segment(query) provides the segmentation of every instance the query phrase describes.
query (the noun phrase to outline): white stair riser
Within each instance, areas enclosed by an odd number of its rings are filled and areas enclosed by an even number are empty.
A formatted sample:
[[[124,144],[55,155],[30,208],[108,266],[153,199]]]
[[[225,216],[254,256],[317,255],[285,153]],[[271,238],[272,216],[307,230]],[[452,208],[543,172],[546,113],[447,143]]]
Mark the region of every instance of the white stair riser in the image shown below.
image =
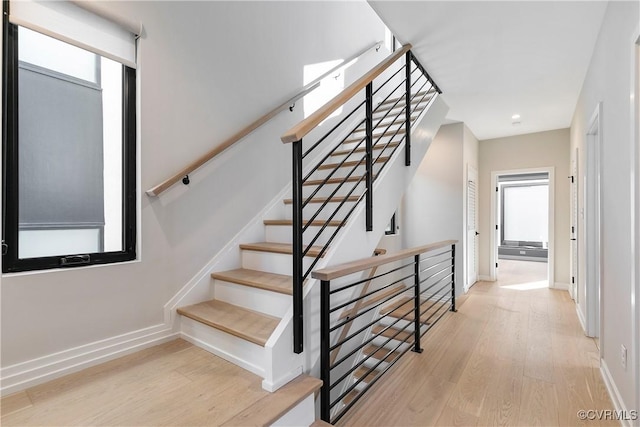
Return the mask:
[[[318,214],[315,218],[317,220],[326,220],[330,218],[338,207],[341,204],[332,202],[326,205]],[[342,220],[352,208],[355,202],[345,202],[339,209],[337,213],[330,220]],[[320,205],[315,203],[307,205],[303,210],[303,220],[312,219]],[[292,206],[288,205],[285,213],[286,217],[285,219],[290,220],[292,219]]]
[[[242,253],[242,267],[244,268],[278,274],[288,275],[292,274],[292,254],[282,254],[266,252],[243,250]],[[303,268],[306,270],[312,262],[312,258],[308,257],[304,257],[303,262]]]
[[[379,360],[375,358],[371,357],[368,359],[366,359],[362,365],[369,368],[373,368],[375,365],[375,369],[380,371],[385,369],[390,364],[387,362],[383,362],[378,365]],[[363,355],[363,359],[364,361],[364,357]]]
[[[376,126],[374,129],[374,134],[385,131],[391,131],[395,132],[398,128],[403,129],[406,125],[404,121],[405,117],[403,112],[400,118],[396,117],[400,109],[393,111],[387,115],[380,113],[374,116],[374,125]],[[365,135],[366,131],[365,127],[360,127],[354,131],[354,136],[359,137]],[[378,122],[382,119],[381,123]]]
[[[291,226],[271,226],[266,226],[265,234],[267,242],[282,243],[292,243],[292,235],[293,231]],[[336,231],[337,227],[327,226],[322,232],[318,238],[312,245],[324,245],[335,231]],[[317,227],[313,226],[308,228],[303,234],[303,244],[308,245],[311,240],[315,238],[316,234],[320,231],[322,227]]]
[[[380,319],[379,324],[386,327],[387,326],[392,325],[392,328],[399,330],[407,326],[403,331],[412,331],[414,322],[407,320],[403,319],[399,320],[393,317],[387,317]],[[393,323],[396,322],[398,323]]]
[[[334,170],[332,169],[328,169],[318,170],[313,173],[310,179],[314,180],[323,179],[327,177],[331,174],[331,178],[342,178],[354,176],[362,176],[365,174],[366,170],[364,162],[360,165],[356,166],[354,165],[337,168],[333,174],[330,173]],[[377,162],[379,163],[374,163],[374,174],[378,173],[379,169],[381,168],[382,162]],[[338,163],[339,161],[333,158],[331,163]],[[355,158],[354,161],[359,159]]]
[[[340,185],[340,183],[330,184],[323,184],[316,193],[317,186],[303,186],[303,198],[308,198],[313,194],[313,198],[332,197],[347,197],[351,191],[351,195],[358,195],[364,193],[366,186],[365,178],[360,183],[354,182],[346,182]],[[353,174],[353,176],[361,176]]]
[[[265,379],[266,371],[265,361],[269,360],[268,349],[194,320],[181,315],[180,325],[183,338],[195,345],[202,348]]]
[[[335,163],[341,161],[349,154],[349,160],[360,160],[365,151],[356,151],[352,152],[354,146],[350,144],[341,148],[335,151],[337,152],[330,157],[331,163]],[[398,145],[392,145],[395,143],[400,141],[394,141],[394,143],[387,145],[388,140],[375,145],[373,148],[374,158],[377,157],[380,153],[384,153],[384,156],[390,156],[393,149]],[[364,147],[358,147],[359,150]]]
[[[315,420],[315,405],[314,394],[312,393],[291,409],[280,418],[273,423],[270,427],[286,427],[297,426],[295,427],[311,426]]]
[[[215,280],[214,287],[214,293],[215,299],[280,318],[285,315],[291,304],[291,295],[271,291],[219,280]]]
[[[389,350],[402,351],[410,344],[405,343],[404,343],[399,346],[401,340],[392,339],[390,342],[388,337],[379,336],[372,341],[372,343],[378,346],[382,346],[384,343],[384,347]],[[413,337],[411,337],[406,340],[409,343],[413,342]],[[392,357],[394,356],[390,356],[390,358]]]

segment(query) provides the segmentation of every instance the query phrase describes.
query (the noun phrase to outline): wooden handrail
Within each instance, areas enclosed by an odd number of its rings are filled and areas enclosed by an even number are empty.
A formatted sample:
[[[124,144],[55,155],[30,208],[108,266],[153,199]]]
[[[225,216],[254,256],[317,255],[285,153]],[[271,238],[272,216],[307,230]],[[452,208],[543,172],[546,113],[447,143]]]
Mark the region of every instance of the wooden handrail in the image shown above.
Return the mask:
[[[312,272],[312,277],[321,280],[331,280],[378,266],[437,249],[455,244],[459,241],[455,240],[447,240],[422,246],[411,248],[390,254],[367,258],[330,267],[318,270]]]
[[[146,191],[146,194],[151,197],[156,197],[173,185],[181,180],[187,175],[194,171],[245,137],[270,120],[281,112],[289,108],[298,100],[317,88],[325,78],[339,69],[344,67],[365,53],[375,48],[378,49],[383,43],[379,41],[332,68],[305,86],[295,95],[231,136],[215,147],[161,183]]]
[[[375,67],[332,99],[311,115],[297,124],[280,137],[283,143],[292,143],[300,140],[335,111],[353,97],[412,48],[412,44],[405,44],[401,49],[397,50]]]

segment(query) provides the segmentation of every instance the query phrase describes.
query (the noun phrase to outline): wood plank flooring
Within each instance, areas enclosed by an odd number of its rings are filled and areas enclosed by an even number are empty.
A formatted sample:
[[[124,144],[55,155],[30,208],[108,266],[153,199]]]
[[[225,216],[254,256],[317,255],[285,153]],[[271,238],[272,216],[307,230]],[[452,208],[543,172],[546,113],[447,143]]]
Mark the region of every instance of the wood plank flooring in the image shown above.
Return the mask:
[[[248,407],[255,405],[271,394],[262,389],[259,377],[182,340],[176,340],[171,342],[147,349],[46,383],[2,399],[1,426],[149,426],[172,425],[193,426],[206,425],[215,426],[220,425]]]
[[[598,350],[593,339],[584,336],[575,313],[575,306],[567,292],[547,288],[545,263],[500,260],[499,282],[478,282],[458,306],[459,312],[447,314],[423,339],[424,352],[420,354],[409,352],[379,381],[370,390],[337,425],[344,426],[482,426],[492,425],[513,426],[530,426],[619,425],[615,422],[582,421],[576,416],[579,409],[614,409],[600,375]]]

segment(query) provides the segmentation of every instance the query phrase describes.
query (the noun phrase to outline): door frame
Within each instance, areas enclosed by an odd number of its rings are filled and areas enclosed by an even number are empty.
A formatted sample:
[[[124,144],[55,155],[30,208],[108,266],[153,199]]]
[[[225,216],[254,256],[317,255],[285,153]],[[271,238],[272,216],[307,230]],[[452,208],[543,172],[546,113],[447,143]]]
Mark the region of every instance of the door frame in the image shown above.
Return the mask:
[[[630,100],[630,118],[631,134],[630,142],[631,174],[632,178],[630,195],[632,207],[631,230],[631,252],[632,266],[631,289],[632,345],[635,358],[631,363],[636,392],[636,408],[640,408],[640,308],[638,307],[640,295],[640,164],[640,25],[638,25],[633,33],[630,52],[631,60],[631,79],[630,86],[632,93]]]
[[[573,157],[571,160],[571,165],[570,203],[570,226],[573,230],[570,234],[572,240],[570,244],[570,278],[569,289],[571,297],[577,305],[580,301],[578,288],[580,275],[580,220],[580,175],[581,171],[579,166],[580,154],[580,150],[577,146],[573,152]],[[573,249],[575,244],[575,254]]]
[[[479,185],[479,173],[477,168],[473,165],[467,163],[466,173],[464,201],[464,215],[465,219],[464,224],[464,233],[463,237],[465,241],[465,261],[464,284],[463,288],[465,293],[479,280],[479,239],[475,237],[474,242],[476,254],[476,281],[469,285],[470,267],[469,269],[468,255],[471,245],[468,238],[469,212],[468,199],[469,201],[469,192],[470,170],[475,171],[476,185],[476,204],[475,215],[476,233],[478,230],[478,224],[479,212],[478,207]]]
[[[497,270],[496,265],[498,258],[498,237],[499,229],[497,229],[498,208],[499,200],[497,193],[494,189],[498,187],[498,177],[504,175],[512,175],[538,173],[547,173],[549,178],[549,188],[548,195],[549,199],[548,208],[548,234],[549,238],[548,247],[548,257],[547,262],[548,266],[547,277],[550,288],[556,288],[554,268],[555,264],[555,167],[545,167],[508,170],[494,171],[491,172],[491,211],[489,228],[490,232],[490,280],[494,281],[497,280]],[[561,286],[560,289],[565,289],[565,286]]]
[[[602,207],[601,199],[602,147],[602,130],[603,106],[599,101],[588,123],[585,139],[586,143],[585,152],[585,169],[581,178],[583,179],[584,215],[583,223],[585,255],[585,276],[584,280],[585,286],[585,334],[590,337],[599,337],[602,342],[601,328],[602,320],[602,297],[601,293],[602,273],[601,229]]]

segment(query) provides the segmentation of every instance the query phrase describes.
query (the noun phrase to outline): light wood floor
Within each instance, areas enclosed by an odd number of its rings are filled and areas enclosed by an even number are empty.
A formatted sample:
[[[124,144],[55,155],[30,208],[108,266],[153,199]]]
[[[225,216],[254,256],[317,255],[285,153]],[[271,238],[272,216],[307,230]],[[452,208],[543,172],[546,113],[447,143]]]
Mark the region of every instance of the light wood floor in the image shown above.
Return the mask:
[[[176,425],[191,426],[204,425],[217,426],[269,394],[261,388],[260,378],[182,340],[177,340],[72,374],[2,399],[1,426],[72,426],[83,425],[106,426],[145,426]]]
[[[450,313],[423,338],[424,353],[420,354],[409,352],[354,407],[338,424],[342,426],[475,426],[498,425],[510,426],[531,425],[546,426],[603,425],[598,421],[580,421],[576,415],[579,409],[614,409],[600,375],[598,350],[593,340],[584,336],[576,316],[574,304],[566,291],[551,290],[546,287],[546,263],[500,260],[499,282],[478,282],[462,300],[457,313]]]

